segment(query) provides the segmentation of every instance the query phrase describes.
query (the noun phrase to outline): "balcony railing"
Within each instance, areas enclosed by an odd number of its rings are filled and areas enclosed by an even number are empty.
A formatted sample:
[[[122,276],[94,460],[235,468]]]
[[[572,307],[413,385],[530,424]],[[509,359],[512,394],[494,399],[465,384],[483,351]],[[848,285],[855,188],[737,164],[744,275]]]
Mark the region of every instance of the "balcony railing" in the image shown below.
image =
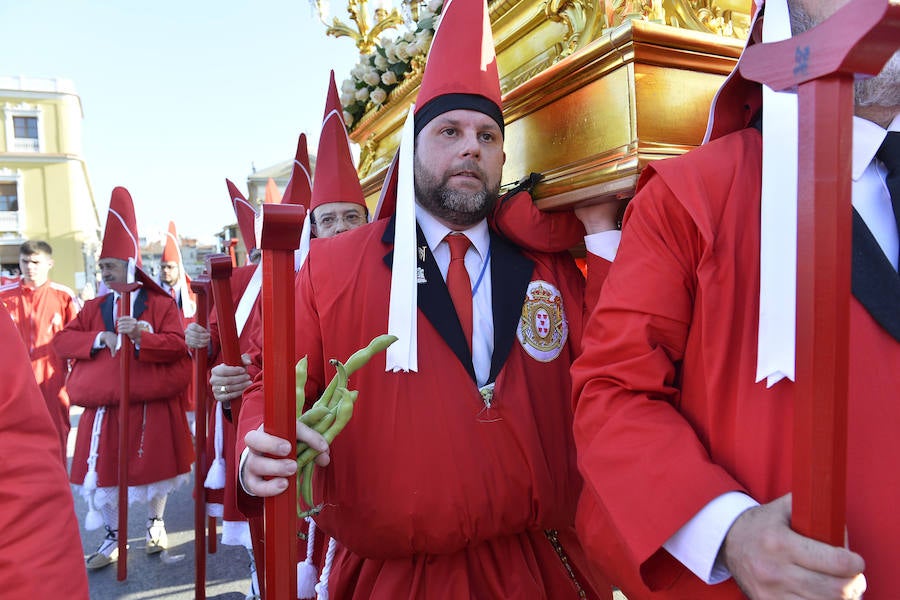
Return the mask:
[[[19,224],[20,224],[18,211],[0,211],[0,234],[13,233],[19,234]]]
[[[38,152],[40,149],[39,140],[31,138],[14,138],[12,141],[12,147],[10,151],[15,152]]]

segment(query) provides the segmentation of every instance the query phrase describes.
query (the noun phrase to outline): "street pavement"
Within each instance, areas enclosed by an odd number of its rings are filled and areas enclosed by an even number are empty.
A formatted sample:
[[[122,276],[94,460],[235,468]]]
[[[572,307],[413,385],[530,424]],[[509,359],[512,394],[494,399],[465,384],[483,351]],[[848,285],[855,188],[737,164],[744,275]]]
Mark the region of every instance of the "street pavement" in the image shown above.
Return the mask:
[[[147,510],[145,504],[139,503],[132,504],[129,509],[129,527],[128,576],[124,582],[117,581],[117,563],[88,573],[91,600],[187,600],[195,598],[194,530],[193,475],[191,481],[174,491],[169,498],[165,514],[165,521],[169,544],[168,551],[150,556],[145,553],[145,543]],[[249,590],[249,556],[243,547],[217,545],[216,554],[207,554],[206,598],[213,600],[243,600]],[[104,528],[88,532],[82,527],[88,505],[75,490],[74,496],[85,558],[94,552],[105,534]],[[78,407],[73,407],[72,415],[73,429],[69,439],[69,456],[71,460],[75,432],[80,414]],[[221,532],[221,519],[218,528]]]

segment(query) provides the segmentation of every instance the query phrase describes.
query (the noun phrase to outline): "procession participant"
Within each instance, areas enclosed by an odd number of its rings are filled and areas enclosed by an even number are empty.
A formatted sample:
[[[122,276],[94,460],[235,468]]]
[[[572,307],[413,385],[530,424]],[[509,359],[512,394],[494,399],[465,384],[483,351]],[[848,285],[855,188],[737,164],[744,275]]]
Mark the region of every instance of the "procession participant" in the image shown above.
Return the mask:
[[[30,240],[21,244],[19,252],[19,263],[22,274],[20,281],[11,282],[0,288],[0,304],[4,305],[15,323],[30,354],[33,372],[57,431],[60,443],[60,458],[65,466],[68,435],[70,430],[69,399],[65,389],[65,379],[68,371],[66,363],[52,352],[50,343],[53,337],[75,318],[79,305],[72,290],[49,279],[49,271],[53,267],[52,248],[46,241]]]
[[[867,599],[896,598],[895,570],[898,559],[900,472],[897,468],[900,373],[898,248],[897,143],[900,126],[900,54],[895,54],[880,75],[858,87],[853,125],[853,248],[849,332],[849,381],[847,477],[847,549],[833,547],[799,535],[790,529],[794,393],[794,297],[773,308],[790,310],[790,320],[773,329],[764,295],[793,288],[788,279],[768,283],[766,255],[787,266],[785,277],[794,278],[795,264],[784,237],[797,227],[760,226],[763,208],[784,205],[798,183],[783,174],[796,160],[796,148],[787,160],[768,161],[796,125],[770,124],[774,107],[767,102],[762,113],[762,136],[756,126],[761,88],[734,75],[714,106],[713,140],[684,156],[649,164],[628,210],[621,248],[585,334],[583,355],[573,367],[579,464],[586,480],[578,517],[579,533],[592,560],[622,587],[628,598],[858,597],[868,580]],[[845,1],[788,1],[796,32],[828,16]],[[767,0],[764,33],[788,20],[784,0]],[[772,369],[770,358],[787,347],[790,351],[787,362]]]
[[[133,204],[128,191],[118,186],[113,191],[98,265],[105,284],[140,281],[143,285],[132,297],[130,316],[117,316],[118,293],[112,292],[87,302],[75,320],[54,338],[53,345],[60,357],[74,361],[67,385],[72,402],[85,408],[80,420],[70,478],[88,500],[90,511],[85,523],[88,530],[105,524],[107,535],[87,561],[87,568],[94,569],[108,565],[118,558],[118,406],[121,396],[118,351],[120,344],[119,336],[128,335],[134,345],[134,359],[131,363],[130,410],[128,471],[129,501],[142,500],[148,503],[146,553],[158,553],[167,547],[167,538],[163,518],[168,493],[185,479],[193,458],[191,437],[180,400],[191,374],[190,362],[177,305],[142,269]]]
[[[160,261],[159,283],[161,288],[173,298],[181,311],[186,324],[192,322],[196,309],[196,302],[194,293],[190,288],[190,279],[185,271],[179,241],[174,222],[170,220]]]
[[[297,281],[296,355],[308,357],[307,400],[317,399],[331,372],[329,358],[345,359],[386,329],[400,337],[381,364],[380,356],[352,375],[352,385],[362,395],[344,432],[327,449],[323,438],[298,422],[298,438],[323,452],[312,488],[322,504],[316,523],[339,543],[332,564],[324,568],[332,598],[610,598],[610,586],[592,581],[574,533],[575,502],[581,486],[572,442],[569,365],[580,350],[584,281],[568,253],[522,252],[488,229],[485,218],[496,201],[504,158],[500,86],[485,1],[453,0],[447,3],[429,55],[415,111],[403,134],[396,216],[313,245]],[[282,492],[295,471],[294,444],[262,432],[262,381],[258,378],[246,392],[238,434],[248,448],[241,479],[248,493],[267,497]],[[248,510],[259,510],[260,501],[243,494],[238,498]],[[405,300],[410,312],[401,312],[399,300]],[[414,153],[415,205],[412,188]]]
[[[87,600],[88,587],[72,496],[69,492],[65,469],[60,464],[56,447],[57,431],[46,411],[45,405],[29,365],[28,353],[7,312],[0,306],[0,344],[4,349],[4,359],[0,364],[0,377],[4,384],[4,391],[0,398],[0,409],[5,417],[0,422],[0,505],[0,529],[3,533],[3,542],[0,546],[0,587],[7,598],[56,598],[65,589],[67,598]]]

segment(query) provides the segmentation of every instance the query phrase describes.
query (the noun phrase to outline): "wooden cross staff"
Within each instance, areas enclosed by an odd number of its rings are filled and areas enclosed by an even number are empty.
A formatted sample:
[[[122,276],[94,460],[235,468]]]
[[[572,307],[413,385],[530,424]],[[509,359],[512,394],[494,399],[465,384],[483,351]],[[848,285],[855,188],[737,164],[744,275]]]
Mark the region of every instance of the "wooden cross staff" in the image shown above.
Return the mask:
[[[239,340],[236,327],[234,302],[232,296],[230,281],[233,265],[231,257],[224,254],[208,255],[206,263],[211,283],[211,287],[218,324],[220,344],[224,364],[231,366],[243,366],[239,345]]]
[[[799,106],[797,317],[797,357],[794,432],[792,528],[800,533],[840,547],[845,543],[846,468],[851,240],[851,178],[853,90],[854,74],[876,75],[900,46],[900,4],[895,0],[852,0],[819,25],[806,32],[780,42],[749,47],[739,69],[744,78],[766,84],[776,91],[797,90]]]
[[[130,336],[122,335],[119,352],[120,368],[120,384],[121,392],[119,404],[118,477],[118,550],[117,581],[123,581],[127,579],[128,502],[129,419],[130,381],[130,365],[134,348]],[[131,311],[131,292],[137,290],[143,285],[139,282],[132,283],[110,283],[109,287],[120,294],[117,317],[129,316]]]
[[[194,484],[195,508],[194,512],[195,554],[195,600],[206,600],[206,533],[207,521],[204,483],[206,478],[206,444],[207,432],[206,428],[207,406],[207,367],[208,349],[204,347],[193,350],[193,386],[195,397],[195,479]],[[208,330],[209,303],[208,299],[210,280],[207,274],[203,273],[191,281],[191,289],[196,295],[196,324]],[[215,538],[215,529],[210,534]]]
[[[262,289],[264,425],[266,433],[288,440],[296,440],[296,421],[294,364],[295,354],[294,252],[299,246],[304,213],[303,207],[299,205],[264,204],[262,208],[262,231],[260,241],[262,253],[263,280]],[[264,542],[265,550],[264,597],[268,600],[294,600],[297,595],[297,509],[296,478],[289,477],[286,492],[264,499]]]

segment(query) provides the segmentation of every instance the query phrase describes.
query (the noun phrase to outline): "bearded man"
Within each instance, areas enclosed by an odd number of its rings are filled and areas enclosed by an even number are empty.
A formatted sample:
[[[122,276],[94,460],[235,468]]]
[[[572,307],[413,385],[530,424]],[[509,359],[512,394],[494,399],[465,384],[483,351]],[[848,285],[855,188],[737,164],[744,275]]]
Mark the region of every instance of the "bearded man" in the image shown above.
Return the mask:
[[[329,448],[322,437],[298,421],[297,436],[322,452],[313,482],[314,500],[323,503],[316,524],[338,543],[322,571],[332,598],[455,600],[461,598],[611,598],[610,587],[592,580],[574,533],[574,506],[581,484],[574,458],[569,366],[581,347],[585,282],[568,251],[552,254],[522,250],[489,229],[486,218],[496,203],[505,154],[499,83],[485,0],[454,0],[445,4],[442,23],[430,51],[414,115],[404,128],[395,216],[313,244],[297,279],[296,355],[308,357],[307,399],[316,399],[332,375],[329,358],[345,359],[380,333],[395,333],[400,340],[353,375],[352,387],[361,392],[351,421]],[[241,484],[250,495],[269,496],[282,492],[296,471],[292,440],[278,439],[261,431],[263,379],[258,378],[245,394],[237,437],[247,445]],[[614,237],[616,206],[599,206]],[[241,500],[252,509],[251,499],[246,493]]]

